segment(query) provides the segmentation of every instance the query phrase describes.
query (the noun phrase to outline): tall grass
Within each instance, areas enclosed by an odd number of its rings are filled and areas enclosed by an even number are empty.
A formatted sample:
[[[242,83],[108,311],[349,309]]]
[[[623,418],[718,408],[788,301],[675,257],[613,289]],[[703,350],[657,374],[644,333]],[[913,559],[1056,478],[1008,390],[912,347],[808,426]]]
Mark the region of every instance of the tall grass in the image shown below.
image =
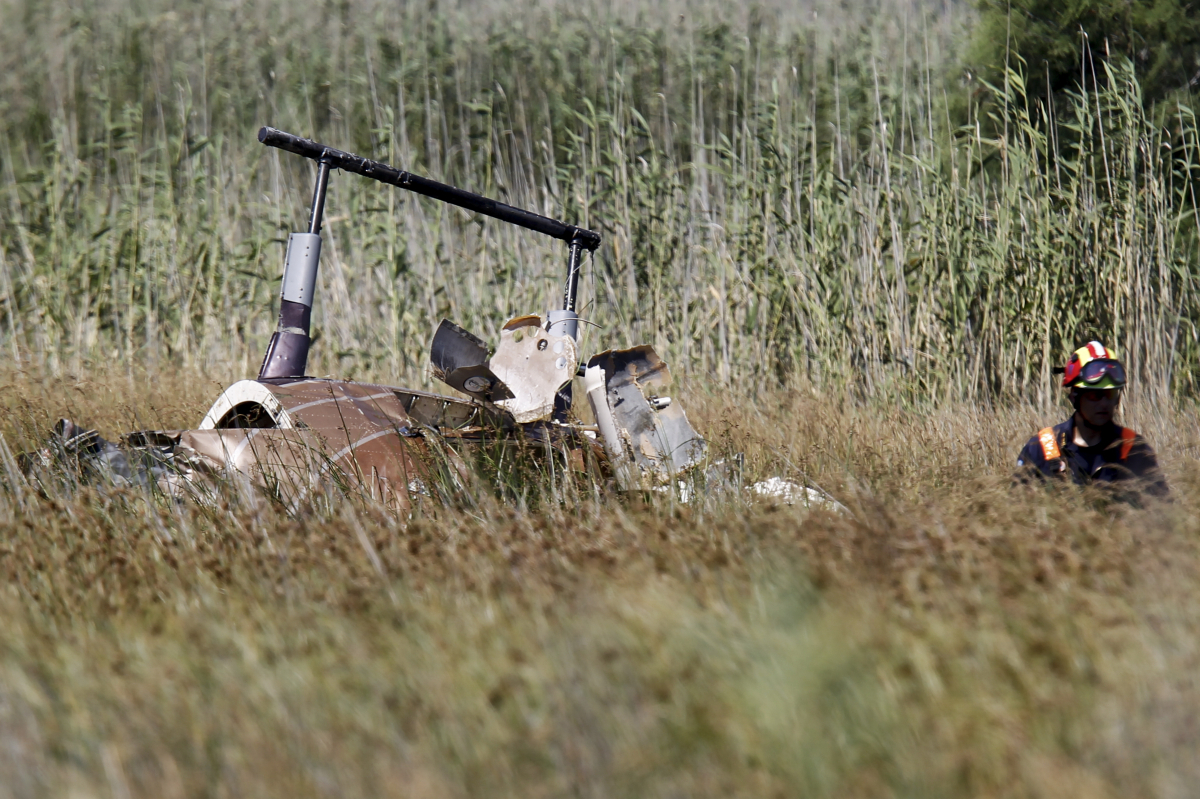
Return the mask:
[[[1167,399],[1192,393],[1198,377],[1194,115],[1184,107],[1142,109],[1135,76],[1121,71],[1055,103],[1056,127],[1024,95],[1037,70],[1014,61],[1007,83],[985,94],[954,67],[971,15],[959,5],[905,2],[730,5],[683,0],[655,4],[453,3],[101,0],[64,3],[0,0],[0,494],[0,796],[651,796],[1188,796],[1195,782],[1198,421]],[[227,380],[254,372],[272,326],[285,234],[305,224],[312,165],[256,145],[258,125],[271,124],[605,231],[605,245],[589,263],[583,288],[590,349],[649,340],[691,384],[686,407],[717,458],[743,452],[748,481],[779,474],[820,484],[850,509],[845,516],[724,498],[682,506],[672,495],[616,498],[563,484],[554,459],[463,484],[450,502],[418,502],[411,518],[334,493],[291,511],[261,492],[226,490],[210,502],[179,504],[137,490],[24,481],[11,454],[35,446],[58,414],[88,421],[106,434],[192,424]],[[507,316],[557,303],[565,253],[556,243],[338,174],[328,204],[313,372],[423,382],[429,334],[443,314],[488,337]],[[1137,510],[1092,493],[1011,491],[1008,474],[1017,447],[1048,420],[1049,366],[1092,335],[1122,347],[1141,387],[1123,417],[1156,445],[1176,501]],[[480,456],[506,466],[514,454],[499,447]]]
[[[1199,374],[1195,266],[1198,222],[1192,197],[1198,126],[1190,109],[1172,107],[1165,127],[1143,112],[1135,76],[1124,72],[1056,102],[1065,131],[1046,123],[1045,109],[1026,107],[1019,63],[990,106],[955,66],[971,13],[958,5],[888,0],[847,9],[837,4],[760,4],[744,9],[700,2],[509,6],[490,3],[398,5],[361,0],[307,7],[273,2],[117,3],[99,0],[69,6],[5,0],[0,38],[0,204],[0,336],[13,359],[69,370],[99,359],[252,373],[271,329],[286,233],[305,224],[312,165],[257,145],[253,133],[265,122],[605,232],[605,243],[584,273],[584,315],[602,326],[585,347],[651,342],[685,373],[712,380],[852,385],[859,393],[944,398],[1027,395],[1046,401],[1050,367],[1079,342],[1098,336],[1123,348],[1141,385],[1159,396],[1192,392]],[[332,181],[316,315],[315,372],[420,381],[430,332],[444,314],[487,337],[511,314],[556,306],[565,255],[557,244],[341,174]],[[949,109],[970,108],[965,126]]]
[[[516,796],[573,794],[660,796],[1188,796],[1195,781],[1197,520],[1196,417],[1171,413],[1148,429],[1171,479],[1177,504],[1135,510],[1090,494],[1008,491],[1012,449],[1038,422],[1034,410],[959,405],[928,410],[778,391],[698,396],[688,408],[717,451],[744,450],[750,477],[802,471],[849,505],[848,516],[730,500],[714,505],[593,498],[532,508],[474,484],[462,503],[424,503],[407,519],[372,503],[311,501],[295,515],[257,492],[224,491],[215,502],[177,505],[111,485],[40,493],[10,472],[0,449],[0,796]],[[132,417],[199,415],[209,397],[188,374],[131,394],[119,366],[70,392],[72,412],[119,430]],[[0,430],[9,447],[21,447],[17,417],[63,404],[61,378],[38,384],[8,371],[2,384]]]

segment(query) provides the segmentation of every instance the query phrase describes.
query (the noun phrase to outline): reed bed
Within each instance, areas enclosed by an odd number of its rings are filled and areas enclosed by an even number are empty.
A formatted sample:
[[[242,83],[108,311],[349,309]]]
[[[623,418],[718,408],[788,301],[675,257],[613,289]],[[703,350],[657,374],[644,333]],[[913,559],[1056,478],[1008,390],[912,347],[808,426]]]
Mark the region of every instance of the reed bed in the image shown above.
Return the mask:
[[[1049,369],[1078,343],[1097,336],[1121,346],[1142,386],[1158,397],[1190,395],[1196,378],[1196,121],[1188,106],[1143,109],[1135,76],[1119,65],[1050,109],[1029,105],[1023,86],[1039,76],[1014,58],[1006,84],[986,92],[959,63],[972,15],[961,5],[885,0],[848,9],[821,1],[736,8],[709,3],[533,5],[518,14],[496,3],[394,5],[364,0],[303,8],[271,1],[124,4],[101,0],[63,7],[5,0],[0,141],[0,335],[13,359],[57,372],[100,361],[252,371],[271,331],[286,234],[305,225],[312,165],[257,145],[253,133],[266,123],[603,231],[606,244],[586,266],[583,312],[600,327],[584,347],[652,342],[678,369],[710,381],[837,386],[916,401],[1027,396],[1048,403]],[[510,315],[556,307],[565,256],[554,243],[341,174],[332,183],[316,317],[315,372],[423,381],[429,331],[446,315],[489,338]]]
[[[576,4],[446,3],[100,0],[60,4],[0,0],[0,405],[0,796],[286,796],[1189,796],[1195,783],[1198,536],[1200,425],[1192,400],[1198,373],[1196,120],[1186,104],[1144,108],[1135,76],[1120,64],[1047,111],[1025,100],[1037,70],[1014,59],[1005,84],[984,90],[962,67],[971,9],[909,0],[737,6],[693,0]],[[272,328],[286,233],[305,226],[311,166],[254,142],[265,123],[602,231],[606,242],[585,270],[586,350],[652,342],[685,384],[679,398],[718,458],[743,454],[748,482],[776,475],[823,487],[847,507],[846,514],[752,501],[738,492],[691,502],[552,487],[532,499],[481,479],[400,517],[362,497],[330,493],[294,511],[232,482],[214,501],[181,503],[133,489],[24,480],[14,455],[39,445],[57,416],[70,416],[111,438],[131,429],[193,427],[221,386],[254,373]],[[566,257],[559,245],[350,177],[334,175],[327,212],[312,372],[427,386],[426,346],[443,315],[490,339],[508,316],[555,307]],[[1158,448],[1173,501],[1134,508],[1088,492],[1014,490],[1009,469],[1027,436],[1066,413],[1048,370],[1093,336],[1120,347],[1134,375],[1121,417]]]

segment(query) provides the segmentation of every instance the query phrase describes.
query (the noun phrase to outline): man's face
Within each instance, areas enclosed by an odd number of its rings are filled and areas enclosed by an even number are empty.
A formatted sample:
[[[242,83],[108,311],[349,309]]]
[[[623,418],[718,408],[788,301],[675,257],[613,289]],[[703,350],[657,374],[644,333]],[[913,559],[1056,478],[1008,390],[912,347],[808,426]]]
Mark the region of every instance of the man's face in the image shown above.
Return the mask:
[[[1085,421],[1095,427],[1101,427],[1111,422],[1120,400],[1120,389],[1079,389],[1079,410]]]

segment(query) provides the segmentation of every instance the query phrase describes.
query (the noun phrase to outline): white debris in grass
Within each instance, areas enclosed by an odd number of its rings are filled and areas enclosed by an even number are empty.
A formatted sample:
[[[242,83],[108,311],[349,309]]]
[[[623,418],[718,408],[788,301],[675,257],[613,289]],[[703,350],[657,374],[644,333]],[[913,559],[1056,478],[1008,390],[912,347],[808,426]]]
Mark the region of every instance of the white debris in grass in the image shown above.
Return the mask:
[[[773,499],[788,505],[802,505],[809,508],[821,508],[840,513],[848,513],[844,506],[819,489],[803,486],[795,482],[779,477],[772,477],[766,480],[755,483],[747,487],[748,491],[762,499]]]
[[[820,508],[843,514],[849,513],[848,509],[829,495],[817,488],[807,487],[780,477],[772,477],[745,487],[745,491],[749,493],[751,500],[775,501],[787,505],[799,505],[812,509]],[[651,491],[661,494],[675,493],[677,499],[683,504],[688,504],[692,496],[692,486],[683,480],[677,482],[677,488],[668,485],[652,487]]]

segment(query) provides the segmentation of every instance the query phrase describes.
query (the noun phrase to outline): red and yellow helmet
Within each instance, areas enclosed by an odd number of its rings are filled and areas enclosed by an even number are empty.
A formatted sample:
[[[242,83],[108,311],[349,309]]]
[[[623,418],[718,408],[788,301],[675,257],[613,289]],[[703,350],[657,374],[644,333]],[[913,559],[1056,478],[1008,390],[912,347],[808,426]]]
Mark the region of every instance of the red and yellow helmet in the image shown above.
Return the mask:
[[[1106,389],[1120,389],[1126,385],[1126,373],[1114,350],[1094,340],[1073,352],[1064,368],[1062,386],[1070,388]]]

